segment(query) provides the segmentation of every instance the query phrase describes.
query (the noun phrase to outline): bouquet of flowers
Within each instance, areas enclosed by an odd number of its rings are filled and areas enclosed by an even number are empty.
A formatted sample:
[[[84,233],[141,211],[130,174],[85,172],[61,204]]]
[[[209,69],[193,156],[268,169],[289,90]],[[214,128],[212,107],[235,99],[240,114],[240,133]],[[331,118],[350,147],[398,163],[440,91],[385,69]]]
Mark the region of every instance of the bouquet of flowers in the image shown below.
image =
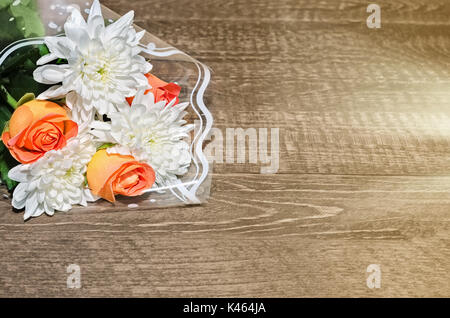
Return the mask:
[[[102,5],[96,0],[83,12],[88,14],[87,20],[81,10],[81,2],[68,4],[63,1],[54,1],[49,8],[34,0],[0,0],[0,19],[6,26],[0,40],[0,100],[0,123],[3,127],[0,149],[0,175],[3,182],[13,192],[12,207],[24,211],[24,220],[44,214],[52,215],[57,211],[69,211],[75,205],[84,206],[101,198],[115,204],[117,196],[128,197],[126,203],[147,202],[156,206],[165,206],[180,203],[201,203],[207,198],[209,191],[209,166],[202,152],[202,144],[212,124],[212,118],[203,102],[203,95],[209,80],[209,69],[180,51],[170,47],[157,48],[156,44],[159,40],[133,25],[133,10],[120,18],[105,7],[108,17],[102,14]],[[161,71],[165,64],[178,64],[180,82],[167,82],[156,76],[151,58],[155,58]],[[194,65],[198,75],[194,88],[189,80],[192,70],[185,67],[186,62]],[[194,134],[194,124],[185,119],[196,113],[201,123]],[[65,21],[60,27],[52,19],[64,15]],[[149,193],[161,196],[149,199]],[[146,37],[154,41],[143,44]],[[64,9],[56,14],[55,9]]]

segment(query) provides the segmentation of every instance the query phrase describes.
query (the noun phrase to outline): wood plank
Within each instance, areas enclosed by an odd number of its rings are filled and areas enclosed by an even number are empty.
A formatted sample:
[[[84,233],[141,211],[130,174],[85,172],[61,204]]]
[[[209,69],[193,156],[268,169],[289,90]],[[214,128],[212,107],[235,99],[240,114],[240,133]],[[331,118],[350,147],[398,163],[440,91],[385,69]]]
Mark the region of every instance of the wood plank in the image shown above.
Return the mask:
[[[0,214],[0,253],[5,256],[0,259],[0,296],[98,296],[106,294],[110,296],[245,296],[444,296],[449,294],[449,233],[450,177],[395,177],[296,175],[278,175],[268,178],[262,175],[229,174],[215,176],[214,195],[206,206],[144,211],[131,211],[125,207],[100,212],[93,207],[31,220],[24,225],[20,216],[10,212]],[[83,287],[77,291],[66,289],[66,266],[73,263],[81,265]],[[380,264],[382,272],[382,288],[378,290],[367,289],[365,271],[369,264]],[[1,201],[2,211],[8,204]]]
[[[234,22],[226,20],[216,24],[205,21],[195,21],[178,27],[176,36],[171,35],[170,28],[161,28],[160,35],[177,46],[190,43],[186,50],[196,51],[196,56],[213,68],[213,81],[207,103],[214,115],[216,126],[225,137],[226,128],[280,128],[280,173],[376,174],[381,175],[446,175],[449,167],[448,145],[449,141],[450,77],[448,55],[446,27],[433,25],[390,25],[374,32],[363,25],[348,24],[331,28],[325,24],[314,24],[292,21],[282,23],[254,21],[240,21],[239,26],[233,26]],[[262,163],[252,164],[216,164],[214,172],[260,172]],[[192,45],[188,40],[197,29],[202,35]],[[203,37],[214,40],[202,41]]]
[[[227,143],[232,135],[227,138],[227,129],[240,127],[254,129],[259,139],[265,136],[259,133],[259,128],[268,128],[269,156],[272,145],[270,128],[279,128],[279,173],[319,173],[342,174],[411,175],[448,175],[449,160],[448,151],[450,143],[450,117],[445,113],[358,112],[313,112],[291,111],[239,111],[231,113],[225,109],[215,111],[216,126],[213,132],[213,140],[221,140],[216,138],[222,136],[223,154],[217,156],[214,171],[218,173],[227,172],[247,172],[260,173],[261,167],[268,166],[259,160],[256,164],[249,163],[249,152],[258,157],[261,151],[256,148],[245,147],[246,159],[244,164],[237,164],[237,137],[234,138],[234,163],[226,163]],[[216,154],[211,147],[206,153]]]
[[[230,20],[238,22],[251,20],[264,21],[293,21],[332,23],[365,22],[367,17],[366,8],[370,2],[362,0],[323,0],[319,2],[312,0],[281,0],[269,2],[254,0],[240,0],[228,2],[217,0],[210,0],[206,3],[201,0],[155,0],[150,3],[143,1],[137,1],[132,5],[138,14],[138,22],[152,20],[170,22],[175,21],[209,20],[213,21]],[[383,10],[383,23],[434,24],[449,24],[447,13],[450,9],[449,3],[444,0],[402,0],[398,1],[380,0],[376,2]],[[102,2],[112,9],[123,14],[130,10],[129,3],[125,0],[106,0]]]

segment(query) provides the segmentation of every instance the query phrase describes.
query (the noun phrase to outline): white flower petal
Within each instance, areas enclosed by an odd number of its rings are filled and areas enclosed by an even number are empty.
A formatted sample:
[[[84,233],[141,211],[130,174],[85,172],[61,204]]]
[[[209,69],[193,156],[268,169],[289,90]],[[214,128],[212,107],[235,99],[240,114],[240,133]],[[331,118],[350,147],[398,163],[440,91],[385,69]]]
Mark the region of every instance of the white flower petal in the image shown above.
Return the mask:
[[[98,16],[102,16],[101,7],[100,3],[98,0],[94,0],[89,12],[88,20],[88,24],[91,22],[94,17]]]
[[[45,55],[38,59],[36,63],[38,66],[46,64],[53,61],[57,59],[58,57],[57,55],[53,53],[48,53],[50,54]]]
[[[38,207],[36,209],[34,215],[33,213],[33,217],[38,217],[42,215],[45,211],[44,206],[42,205],[38,205]]]
[[[24,218],[28,219],[30,216],[34,216],[34,215],[37,211],[38,206],[37,197],[35,193],[32,194],[28,196],[25,207],[25,213]]]
[[[94,1],[87,22],[83,18],[78,9],[73,8],[71,14],[64,25],[65,36],[59,37],[47,37],[46,41],[50,54],[38,61],[43,64],[52,60],[56,57],[67,59],[68,65],[47,65],[43,68],[37,68],[34,75],[36,81],[47,84],[61,83],[63,91],[76,93],[78,97],[70,104],[72,119],[79,124],[86,121],[92,121],[96,113],[109,115],[125,108],[125,98],[134,96],[138,88],[148,88],[148,82],[144,74],[151,70],[151,64],[139,55],[142,51],[138,41],[144,36],[144,32],[137,33],[132,26],[134,13],[131,11],[110,25],[105,27],[100,5],[98,1]]]
[[[114,146],[106,149],[108,154],[113,154],[128,155],[132,155],[132,153],[130,149],[124,146]]]
[[[65,58],[72,51],[73,47],[72,43],[66,38],[64,37],[46,37],[45,39],[45,43],[51,53],[50,54],[55,56],[58,58]],[[37,64],[40,65],[42,64]]]
[[[98,0],[95,0],[93,3],[89,14],[87,23],[88,27],[88,31],[91,38],[96,38],[100,36],[102,31],[105,27],[104,20],[102,15],[101,8],[100,4]]]
[[[42,215],[44,212],[49,215],[53,215],[55,211],[68,211],[75,204],[81,204],[85,205],[87,201],[93,199],[91,194],[85,190],[85,175],[87,165],[96,151],[96,146],[89,134],[79,134],[78,136],[70,139],[66,147],[56,151],[47,152],[44,156],[37,161],[31,164],[17,166],[11,170],[11,176],[21,181],[14,191],[12,203],[15,208],[20,209],[25,208],[24,220]]]
[[[126,14],[113,23],[107,26],[106,29],[106,41],[110,40],[115,37],[117,37],[128,27],[132,24],[134,17],[134,11],[131,11]]]
[[[41,100],[56,99],[64,97],[68,92],[68,90],[60,85],[54,85],[47,90],[40,94],[37,98],[37,99]]]
[[[88,31],[91,38],[96,38],[100,37],[101,34],[105,27],[104,24],[104,20],[102,16],[94,16],[88,24]]]
[[[28,167],[23,165],[18,165],[9,170],[8,175],[9,178],[15,181],[20,182],[27,182],[28,180]]]
[[[141,30],[143,31],[138,32],[135,37],[135,41],[139,42],[144,36],[145,34],[145,30]]]
[[[65,65],[44,65],[44,66],[37,67],[33,73],[34,78],[37,82],[45,84],[54,84],[62,82],[69,68],[69,66]]]
[[[110,115],[111,122],[93,123],[91,133],[100,142],[110,142],[117,145],[106,149],[108,153],[118,153],[124,155],[133,155],[136,159],[147,163],[154,169],[156,176],[156,184],[161,185],[169,185],[175,183],[178,176],[186,173],[191,161],[189,146],[183,139],[188,136],[188,132],[193,129],[193,125],[185,125],[186,121],[182,120],[182,116],[186,115],[185,109],[189,103],[183,103],[169,107],[172,103],[167,104],[163,101],[155,104],[152,94],[143,95],[142,92],[138,92],[135,101],[145,101],[150,104],[144,105],[133,102],[132,106]],[[152,98],[145,98],[149,95]]]
[[[13,194],[13,198],[12,203],[13,207],[17,209],[21,209],[25,207],[26,199],[28,193],[26,192],[27,184],[24,184],[20,183],[15,189]]]
[[[95,110],[92,108],[87,109],[82,105],[84,105],[83,98],[76,93],[72,91],[66,95],[66,106],[70,109],[69,113],[69,117],[79,125],[79,130],[81,130],[88,127],[95,117]]]
[[[79,47],[83,50],[88,48],[89,42],[89,35],[86,29],[82,28],[80,28],[78,24],[68,23],[66,22],[64,26],[65,33],[68,39],[78,44]]]
[[[80,11],[79,10],[79,6],[78,8],[74,6],[73,8],[72,6],[71,14],[67,20],[66,23],[70,23],[78,25],[81,27],[85,27],[86,25],[86,23]]]
[[[105,122],[98,121],[94,121],[93,123],[92,121],[91,128],[96,129],[103,130],[107,130],[109,128],[109,124]]]

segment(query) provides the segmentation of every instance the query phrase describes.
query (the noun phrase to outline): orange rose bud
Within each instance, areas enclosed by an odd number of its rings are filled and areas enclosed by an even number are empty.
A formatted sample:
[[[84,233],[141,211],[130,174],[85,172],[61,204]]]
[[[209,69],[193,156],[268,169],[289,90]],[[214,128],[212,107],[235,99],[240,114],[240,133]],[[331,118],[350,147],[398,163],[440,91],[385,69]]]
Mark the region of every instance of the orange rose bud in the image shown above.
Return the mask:
[[[115,195],[136,196],[142,194],[144,190],[151,188],[155,180],[155,171],[147,164],[139,162],[132,156],[116,154],[108,154],[106,150],[102,149],[95,154],[88,165],[87,172],[87,178],[89,187],[92,193],[105,199],[111,202],[115,202]]]
[[[62,149],[66,144],[68,139],[72,138],[78,134],[78,125],[67,117],[66,109],[57,104],[49,101],[33,100],[22,105],[15,110],[9,122],[9,130],[2,132],[2,140],[5,145],[10,151],[11,155],[20,162],[26,164],[34,162],[43,156],[47,151]]]
[[[168,83],[164,81],[149,73],[144,75],[148,78],[148,82],[152,88],[144,92],[144,94],[148,94],[150,91],[154,95],[155,103],[162,101],[170,102],[174,99],[176,99],[175,106],[179,101],[178,97],[181,91],[181,87],[174,83]],[[127,102],[131,105],[134,99],[134,97],[127,98]]]

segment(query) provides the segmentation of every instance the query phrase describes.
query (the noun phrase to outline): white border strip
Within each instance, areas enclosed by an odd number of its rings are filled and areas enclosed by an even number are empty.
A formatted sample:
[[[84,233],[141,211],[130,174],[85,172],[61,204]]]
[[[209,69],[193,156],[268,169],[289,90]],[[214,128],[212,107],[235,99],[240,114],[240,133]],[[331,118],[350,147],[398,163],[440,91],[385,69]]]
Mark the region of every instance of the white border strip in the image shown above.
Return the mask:
[[[42,39],[37,38],[35,39],[20,40],[10,45],[3,49],[0,53],[0,64],[1,66],[8,56],[18,49],[19,49],[26,46],[33,45],[40,45],[45,43],[43,37]]]

